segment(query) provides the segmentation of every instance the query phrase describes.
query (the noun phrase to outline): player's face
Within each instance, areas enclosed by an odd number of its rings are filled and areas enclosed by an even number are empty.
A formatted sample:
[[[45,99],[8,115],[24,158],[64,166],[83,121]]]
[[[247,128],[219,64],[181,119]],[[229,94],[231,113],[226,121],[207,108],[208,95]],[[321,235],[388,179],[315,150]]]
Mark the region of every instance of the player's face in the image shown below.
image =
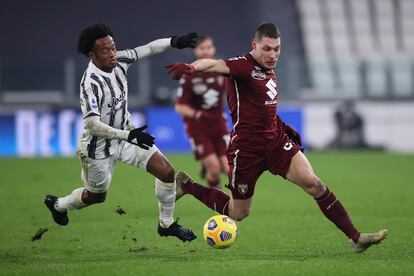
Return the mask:
[[[94,49],[89,55],[95,65],[100,69],[106,72],[111,72],[116,66],[116,47],[112,37],[111,36],[107,36],[96,40]]]
[[[194,51],[195,56],[199,59],[208,58],[213,58],[215,55],[216,50],[213,42],[211,39],[207,39],[202,42],[198,44]]]
[[[279,58],[280,54],[281,42],[280,37],[276,39],[263,36],[260,40],[254,39],[252,43],[253,50],[253,54],[257,62],[263,67],[269,70],[275,68]]]

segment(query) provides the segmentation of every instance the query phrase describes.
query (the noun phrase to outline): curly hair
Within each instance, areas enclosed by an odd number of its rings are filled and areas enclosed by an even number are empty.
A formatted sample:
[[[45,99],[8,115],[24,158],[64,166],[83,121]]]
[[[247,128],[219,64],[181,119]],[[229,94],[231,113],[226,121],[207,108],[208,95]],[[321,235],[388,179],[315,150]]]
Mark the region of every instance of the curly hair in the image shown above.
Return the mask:
[[[89,27],[81,31],[81,32],[78,39],[78,52],[86,56],[88,56],[89,52],[93,51],[95,46],[95,42],[96,40],[109,35],[112,36],[112,32],[110,28],[107,26],[101,23],[100,23]]]

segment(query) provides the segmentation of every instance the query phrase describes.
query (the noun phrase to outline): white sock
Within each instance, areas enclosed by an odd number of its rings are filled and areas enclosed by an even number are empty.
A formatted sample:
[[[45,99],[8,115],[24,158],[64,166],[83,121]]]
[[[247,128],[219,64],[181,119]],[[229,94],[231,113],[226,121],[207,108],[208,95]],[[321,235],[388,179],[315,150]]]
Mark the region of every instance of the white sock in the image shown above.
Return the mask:
[[[173,214],[175,206],[175,199],[176,195],[175,186],[175,182],[169,183],[165,183],[156,178],[155,181],[155,193],[158,199],[159,203],[159,219],[161,227],[168,228],[174,221]]]
[[[80,209],[86,206],[87,206],[82,200],[82,193],[84,189],[85,188],[80,188],[76,189],[70,194],[64,197],[59,197],[54,206],[57,211],[62,213],[67,211],[68,210],[75,210]]]

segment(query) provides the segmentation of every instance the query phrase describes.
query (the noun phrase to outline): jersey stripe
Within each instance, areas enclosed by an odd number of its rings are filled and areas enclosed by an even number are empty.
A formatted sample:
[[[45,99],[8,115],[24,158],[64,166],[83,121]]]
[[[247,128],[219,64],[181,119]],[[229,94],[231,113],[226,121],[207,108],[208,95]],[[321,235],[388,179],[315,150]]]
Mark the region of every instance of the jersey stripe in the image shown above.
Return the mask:
[[[96,84],[92,83],[91,82],[91,87],[94,94],[96,98],[96,101],[98,106],[99,112],[101,111],[101,107],[100,103],[99,96],[98,86]]]
[[[236,127],[238,124],[240,120],[240,107],[239,92],[236,80],[233,80],[234,82],[236,94],[237,104],[237,120],[233,127],[234,135],[231,140],[230,143],[232,143],[233,139],[237,136],[236,133]]]
[[[96,150],[97,142],[98,137],[94,136],[92,136],[92,140],[91,138],[90,142],[87,147],[88,153],[88,157],[94,159],[95,159],[95,154]]]
[[[86,106],[87,111],[91,111],[91,107],[89,102],[89,98],[86,92],[85,86],[86,72],[85,72],[82,79],[81,83],[81,87],[82,93]]]
[[[233,160],[233,164],[232,179],[231,183],[232,187],[235,187],[235,179],[236,175],[237,161],[239,151],[238,148],[235,152],[235,156]]]
[[[126,129],[124,127],[125,122],[126,106],[126,101],[125,103],[122,107],[122,115],[121,128],[122,130]],[[123,94],[124,93],[125,93],[124,89],[124,85],[122,83],[121,79],[119,77],[116,73],[115,71],[115,75],[117,82],[117,83]]]
[[[93,73],[90,76],[92,79],[98,83],[100,87],[102,92],[102,96],[100,106],[101,109],[105,100],[104,86],[102,82],[99,78],[98,76]]]
[[[125,77],[126,78],[127,78],[127,74],[124,68],[118,63],[117,62],[117,67],[120,68]]]
[[[112,99],[115,99],[116,96],[111,81],[108,77],[103,77],[104,80],[108,86],[109,87]],[[106,142],[104,151],[106,157],[110,156],[110,152],[109,149],[111,144],[111,140],[109,139],[105,139],[105,143]],[[113,127],[115,118],[115,112],[113,111],[111,111],[109,123],[110,128],[111,127]]]
[[[124,57],[119,57],[118,56],[117,61],[122,63],[131,64],[135,62],[135,60],[133,59],[128,58]]]

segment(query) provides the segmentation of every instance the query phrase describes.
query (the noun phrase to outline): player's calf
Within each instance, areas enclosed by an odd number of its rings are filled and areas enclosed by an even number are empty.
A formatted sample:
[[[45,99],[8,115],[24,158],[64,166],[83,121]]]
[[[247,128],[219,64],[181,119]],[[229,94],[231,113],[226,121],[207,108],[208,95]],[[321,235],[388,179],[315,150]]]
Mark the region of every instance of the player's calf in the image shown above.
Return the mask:
[[[243,200],[236,200],[232,198],[229,203],[229,217],[237,221],[241,221],[247,217],[248,217],[250,213],[251,199],[251,198]]]

